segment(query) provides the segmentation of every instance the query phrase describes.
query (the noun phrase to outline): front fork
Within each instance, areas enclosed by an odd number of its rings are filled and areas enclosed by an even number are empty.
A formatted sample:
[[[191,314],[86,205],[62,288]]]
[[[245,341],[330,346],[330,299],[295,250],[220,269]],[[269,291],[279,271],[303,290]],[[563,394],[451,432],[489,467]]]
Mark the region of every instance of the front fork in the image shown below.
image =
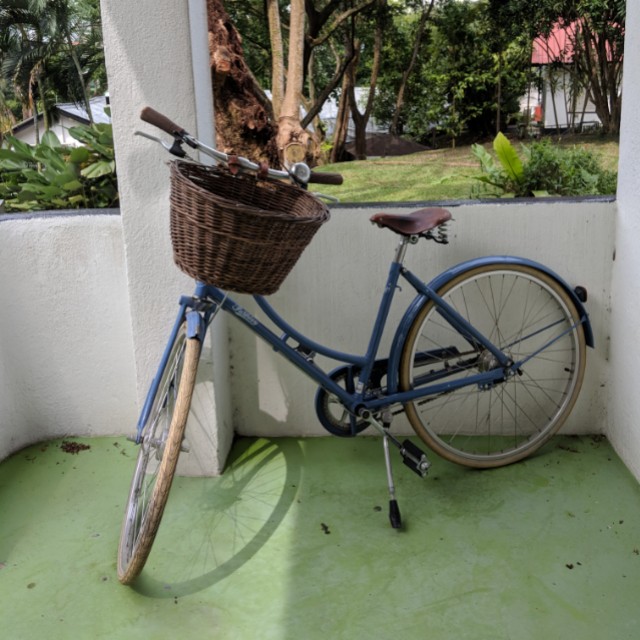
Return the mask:
[[[137,423],[135,438],[130,438],[137,444],[141,443],[144,429],[149,419],[154,402],[158,392],[160,383],[172,352],[173,347],[183,323],[186,322],[186,339],[197,339],[202,341],[207,328],[217,309],[209,303],[205,305],[195,298],[184,296],[180,300],[180,309],[178,313],[157,370],[151,384]]]

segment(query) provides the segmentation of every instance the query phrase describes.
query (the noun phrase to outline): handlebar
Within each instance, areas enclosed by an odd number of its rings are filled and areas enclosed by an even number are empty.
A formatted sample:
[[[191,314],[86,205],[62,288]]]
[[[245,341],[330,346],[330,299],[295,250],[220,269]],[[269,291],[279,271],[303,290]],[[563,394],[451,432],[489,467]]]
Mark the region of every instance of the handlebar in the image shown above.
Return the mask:
[[[174,123],[171,119],[152,108],[147,106],[143,108],[140,115],[141,119],[170,135],[175,139],[171,146],[162,143],[168,151],[182,158],[186,155],[181,145],[185,143],[192,148],[198,150],[220,162],[247,170],[272,179],[287,179],[292,180],[302,186],[311,183],[341,185],[343,181],[342,174],[311,171],[306,163],[296,163],[287,171],[271,169],[259,165],[241,156],[231,156],[205,144],[189,134],[183,127]],[[152,136],[141,134],[156,140]]]
[[[188,135],[185,129],[176,124],[167,117],[152,108],[147,106],[142,109],[140,116],[142,120],[162,130],[171,135],[177,135],[179,136]]]

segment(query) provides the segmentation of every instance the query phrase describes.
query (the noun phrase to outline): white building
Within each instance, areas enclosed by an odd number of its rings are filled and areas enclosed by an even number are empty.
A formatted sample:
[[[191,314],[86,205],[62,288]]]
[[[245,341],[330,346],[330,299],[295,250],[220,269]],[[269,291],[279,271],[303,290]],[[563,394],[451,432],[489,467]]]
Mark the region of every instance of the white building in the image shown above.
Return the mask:
[[[63,145],[76,146],[82,144],[69,134],[69,129],[80,124],[89,124],[89,119],[85,106],[73,103],[56,104],[51,114],[50,130],[54,132]],[[42,114],[37,115],[38,129],[36,129],[36,118],[32,117],[21,122],[12,128],[12,135],[18,139],[31,145],[36,144],[38,136],[41,138],[44,132],[44,118]],[[109,100],[107,96],[97,96],[90,100],[93,122],[98,123],[109,123],[111,119],[109,113]]]

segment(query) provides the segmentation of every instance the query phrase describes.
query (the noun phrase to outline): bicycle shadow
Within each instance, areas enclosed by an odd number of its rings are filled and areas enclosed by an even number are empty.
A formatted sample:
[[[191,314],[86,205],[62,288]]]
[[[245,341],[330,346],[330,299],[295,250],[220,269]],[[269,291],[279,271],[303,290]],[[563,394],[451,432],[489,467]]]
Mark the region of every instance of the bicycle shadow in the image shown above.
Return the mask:
[[[156,541],[144,571],[131,587],[139,594],[154,598],[176,598],[204,590],[219,582],[239,569],[261,549],[278,529],[294,501],[300,483],[303,454],[299,443],[292,439],[240,438],[234,443],[227,467],[222,476],[214,478],[176,478]]]

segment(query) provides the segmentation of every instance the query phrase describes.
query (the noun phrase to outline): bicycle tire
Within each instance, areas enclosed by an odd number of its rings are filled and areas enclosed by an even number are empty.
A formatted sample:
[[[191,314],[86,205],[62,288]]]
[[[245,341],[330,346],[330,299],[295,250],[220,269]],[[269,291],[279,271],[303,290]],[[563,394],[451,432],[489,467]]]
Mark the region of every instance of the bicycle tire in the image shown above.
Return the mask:
[[[469,269],[444,285],[436,292],[486,337],[517,361],[531,355],[518,373],[500,382],[483,387],[476,384],[404,404],[409,420],[416,434],[433,450],[446,459],[465,466],[485,468],[507,465],[529,456],[545,444],[560,428],[574,406],[582,384],[586,359],[586,347],[584,330],[574,303],[562,285],[542,271],[530,266],[495,263]],[[412,389],[420,383],[418,376],[428,368],[430,372],[439,371],[445,379],[466,377],[497,366],[490,353],[475,348],[443,319],[432,301],[427,300],[417,314],[402,347],[398,384],[403,391]],[[543,346],[555,337],[554,344]]]
[[[118,552],[118,578],[122,584],[130,584],[141,572],[147,560],[162,518],[175,472],[189,412],[196,376],[201,347],[199,340],[186,338],[186,321],[181,326],[176,336],[149,416],[142,433],[142,439],[125,511]]]

